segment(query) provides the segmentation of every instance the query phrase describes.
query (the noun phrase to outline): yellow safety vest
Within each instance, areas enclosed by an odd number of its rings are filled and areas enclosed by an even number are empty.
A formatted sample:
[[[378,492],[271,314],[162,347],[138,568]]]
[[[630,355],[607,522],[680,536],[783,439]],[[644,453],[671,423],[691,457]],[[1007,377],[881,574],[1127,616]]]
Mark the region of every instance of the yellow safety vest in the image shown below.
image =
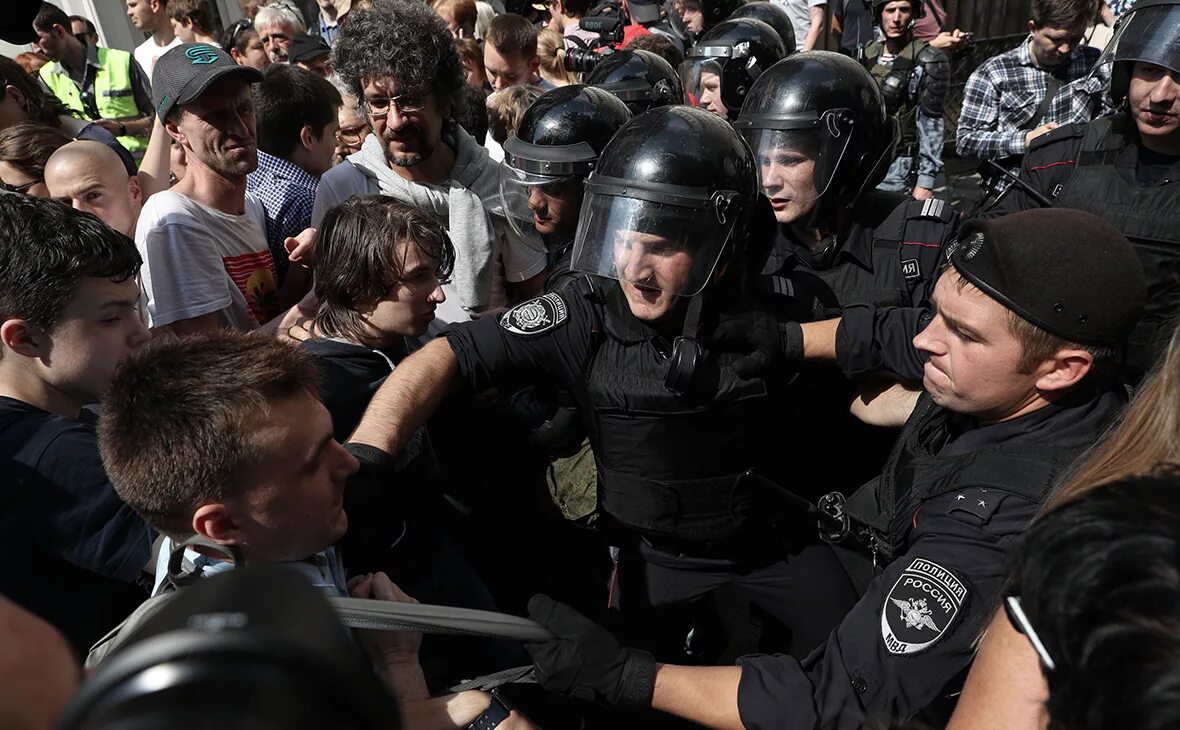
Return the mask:
[[[135,102],[130,70],[132,55],[125,51],[99,47],[97,51],[100,68],[95,71],[94,88],[99,118],[117,121],[140,118],[143,114]],[[39,72],[40,77],[53,94],[69,109],[88,116],[82,101],[80,90],[59,63],[44,64]],[[116,138],[138,160],[142,157],[147,146],[148,138],[125,135]]]

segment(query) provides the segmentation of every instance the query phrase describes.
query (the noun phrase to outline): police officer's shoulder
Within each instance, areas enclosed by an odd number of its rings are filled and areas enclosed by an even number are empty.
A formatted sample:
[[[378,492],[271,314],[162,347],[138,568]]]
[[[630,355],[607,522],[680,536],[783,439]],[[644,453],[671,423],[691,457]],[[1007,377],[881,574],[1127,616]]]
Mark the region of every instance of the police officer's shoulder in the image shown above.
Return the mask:
[[[873,40],[863,46],[863,54],[866,61],[871,61],[874,66],[878,58],[882,55],[884,48],[883,44],[878,40]]]
[[[1085,136],[1087,123],[1076,122],[1061,126],[1035,138],[1030,144],[1029,148],[1030,152],[1042,149],[1052,145],[1059,146],[1064,142],[1075,145],[1077,140]]]
[[[906,221],[923,220],[937,221],[948,224],[954,221],[958,216],[958,212],[950,202],[939,198],[933,198],[925,200],[918,200],[910,198],[899,207],[891,218],[898,217],[902,222]]]
[[[905,209],[906,203],[912,199],[907,193],[872,190],[862,196],[854,208],[855,221],[863,227],[875,229],[879,228],[896,215],[899,209]]]
[[[552,291],[520,303],[505,311],[499,318],[500,326],[511,334],[522,337],[540,336],[563,327],[572,319],[577,320],[583,318],[594,303],[600,302],[602,297],[599,285],[588,275],[583,274],[571,278],[556,291]]]
[[[949,57],[942,50],[930,45],[923,40],[923,44],[916,57],[917,62],[924,66],[935,64],[949,64]]]

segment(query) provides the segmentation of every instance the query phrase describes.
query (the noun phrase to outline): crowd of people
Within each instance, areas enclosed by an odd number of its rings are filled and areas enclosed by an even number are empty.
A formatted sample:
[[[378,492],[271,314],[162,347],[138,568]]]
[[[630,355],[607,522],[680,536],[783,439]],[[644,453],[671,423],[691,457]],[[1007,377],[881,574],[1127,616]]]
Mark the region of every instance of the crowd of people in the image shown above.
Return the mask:
[[[1180,723],[1180,573],[1176,565],[1180,518],[1180,235],[1171,212],[1180,202],[1180,0],[1031,0],[1027,38],[972,71],[957,115],[947,113],[954,68],[973,35],[951,26],[939,0],[849,0],[831,14],[841,52],[821,51],[825,0],[550,0],[341,0],[242,2],[243,18],[223,28],[211,0],[126,0],[127,17],[146,40],[130,51],[103,46],[100,27],[49,2],[20,0],[0,36],[31,49],[0,65],[0,537],[11,556],[0,568],[0,725],[13,728],[166,726],[498,728],[1166,728]],[[946,147],[980,162],[982,196],[972,210],[957,210],[944,196]],[[397,614],[393,632],[350,621],[365,608]],[[447,629],[423,634],[409,616],[443,616]]]

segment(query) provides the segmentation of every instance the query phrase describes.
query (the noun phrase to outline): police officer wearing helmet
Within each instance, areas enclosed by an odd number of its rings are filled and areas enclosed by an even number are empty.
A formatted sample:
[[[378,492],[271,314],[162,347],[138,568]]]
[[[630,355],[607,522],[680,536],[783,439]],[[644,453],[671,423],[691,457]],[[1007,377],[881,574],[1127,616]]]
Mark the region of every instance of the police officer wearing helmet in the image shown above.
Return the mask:
[[[746,0],[680,0],[680,18],[683,24],[686,35],[691,43],[713,27],[730,16]]]
[[[1105,374],[1138,318],[1144,297],[1143,275],[1132,247],[1111,225],[1089,213],[1037,209],[993,220],[968,222],[934,294],[935,315],[911,345],[925,354],[924,393],[911,399],[899,441],[880,477],[869,482],[844,505],[852,544],[842,529],[833,533],[849,561],[870,576],[860,599],[821,648],[802,661],[783,655],[744,656],[735,667],[686,667],[655,664],[642,652],[622,647],[608,632],[547,597],[533,597],[529,613],[554,633],[554,640],[527,645],[543,687],[630,708],[653,707],[710,727],[788,730],[900,726],[914,720],[923,726],[945,727],[946,701],[957,691],[973,657],[978,636],[991,618],[1012,551],[1064,469],[1105,431],[1125,401],[1125,391]]]
[[[729,19],[749,18],[767,23],[776,31],[782,41],[787,53],[793,53],[797,47],[795,32],[789,14],[782,7],[767,0],[757,0],[740,6],[730,15]]]
[[[1018,176],[1032,191],[1015,184],[986,216],[1037,207],[1043,204],[1092,212],[1112,223],[1132,242],[1142,261],[1148,284],[1148,300],[1144,316],[1130,340],[1126,378],[1136,384],[1158,359],[1166,346],[1180,302],[1180,203],[1180,4],[1173,0],[1139,0],[1124,17],[1095,68],[1112,61],[1110,94],[1120,111],[1090,122],[1061,127],[1033,141]]]
[[[871,11],[883,37],[864,46],[863,62],[880,84],[885,98],[887,111],[898,119],[901,135],[897,155],[880,186],[882,190],[912,192],[914,199],[925,200],[934,198],[935,179],[942,169],[942,152],[944,140],[944,104],[950,77],[949,59],[942,51],[913,36],[914,24],[925,15],[923,0],[871,0]]]
[[[705,109],[725,119],[731,120],[737,117],[746,96],[755,80],[768,69],[789,54],[778,33],[769,25],[759,20],[742,18],[725,20],[706,32],[688,54],[679,71],[684,89],[686,103]]]
[[[763,194],[769,199],[777,222],[775,243],[764,270],[764,290],[771,309],[784,321],[824,320],[839,316],[844,307],[860,303],[897,307],[917,306],[926,302],[949,242],[954,240],[959,218],[945,201],[915,201],[902,194],[874,191],[892,157],[896,122],[886,115],[881,92],[869,73],[852,59],[837,53],[814,51],[792,55],[769,69],[755,82],[734,125],[756,153]],[[802,482],[852,489],[876,473],[891,447],[895,433],[867,426],[847,413],[856,385],[831,368],[810,364],[801,369],[798,412],[809,414],[797,439],[818,457],[798,465]],[[850,444],[856,444],[858,459],[840,457]]]
[[[749,311],[745,284],[767,255],[752,234],[758,182],[750,149],[728,123],[702,110],[672,105],[651,111],[623,126],[602,153],[585,185],[586,195],[574,245],[573,269],[592,274],[567,287],[509,309],[499,320],[485,319],[455,326],[403,362],[378,393],[355,438],[395,454],[414,423],[423,422],[448,391],[464,382],[480,388],[521,370],[544,371],[574,392],[593,448],[599,483],[599,503],[604,519],[637,540],[631,551],[638,556],[621,567],[622,587],[623,616],[651,618],[650,608],[696,600],[720,585],[732,584],[792,629],[797,649],[805,652],[821,640],[855,596],[829,548],[812,543],[787,556],[785,537],[770,524],[771,513],[739,477],[749,468],[784,469],[783,448],[774,435],[773,400],[790,374],[746,368],[748,353],[713,346],[714,334]]]
[[[582,207],[585,179],[593,169],[600,153],[614,135],[633,116],[624,103],[604,90],[583,85],[570,85],[543,94],[525,113],[514,135],[504,142],[505,172],[500,192],[505,198],[526,195],[529,209],[533,212],[535,228],[545,241],[549,252],[549,274],[546,284],[546,291],[555,291],[560,283],[569,278],[573,241]]]
[[[664,59],[649,51],[624,49],[605,56],[584,78],[584,83],[607,91],[625,103],[634,116],[654,108],[682,103],[684,94],[679,76],[674,68]]]

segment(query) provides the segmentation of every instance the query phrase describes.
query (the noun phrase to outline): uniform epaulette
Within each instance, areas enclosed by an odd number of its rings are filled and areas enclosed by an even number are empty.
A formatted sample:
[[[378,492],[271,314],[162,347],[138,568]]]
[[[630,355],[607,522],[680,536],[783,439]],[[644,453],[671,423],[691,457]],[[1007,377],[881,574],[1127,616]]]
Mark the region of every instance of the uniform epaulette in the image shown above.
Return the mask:
[[[1071,123],[1071,124],[1056,128],[1034,139],[1029,146],[1029,152],[1036,150],[1060,140],[1082,137],[1086,134],[1087,123]]]
[[[948,201],[936,198],[925,200],[912,200],[908,203],[906,211],[906,218],[911,220],[916,219],[929,219],[949,222],[957,215],[957,211]]]

